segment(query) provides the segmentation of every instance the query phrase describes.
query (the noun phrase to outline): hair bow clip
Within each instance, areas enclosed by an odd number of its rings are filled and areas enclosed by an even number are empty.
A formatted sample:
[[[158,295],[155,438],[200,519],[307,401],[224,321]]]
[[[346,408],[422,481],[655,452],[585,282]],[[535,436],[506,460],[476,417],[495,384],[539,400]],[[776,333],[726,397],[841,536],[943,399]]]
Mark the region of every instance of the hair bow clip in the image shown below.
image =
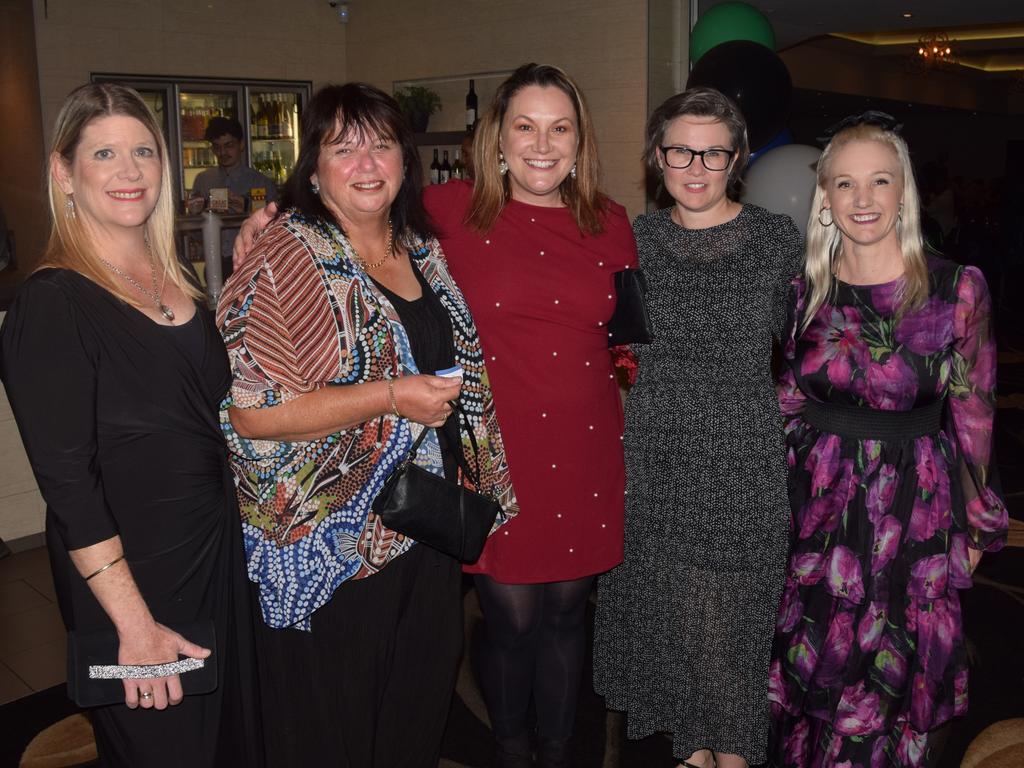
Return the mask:
[[[898,122],[892,115],[876,110],[868,110],[859,114],[847,116],[827,129],[823,135],[816,140],[823,145],[828,144],[834,136],[846,129],[865,124],[877,126],[887,131],[891,131],[900,134],[904,124]]]

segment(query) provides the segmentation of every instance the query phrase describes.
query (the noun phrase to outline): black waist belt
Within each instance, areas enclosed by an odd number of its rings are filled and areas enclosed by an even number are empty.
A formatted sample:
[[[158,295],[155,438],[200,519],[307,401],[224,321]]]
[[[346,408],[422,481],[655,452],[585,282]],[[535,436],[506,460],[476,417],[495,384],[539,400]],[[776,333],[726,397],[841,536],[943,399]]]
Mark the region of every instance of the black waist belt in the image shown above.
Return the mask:
[[[805,421],[822,431],[859,440],[872,439],[887,441],[907,440],[937,433],[940,429],[944,402],[940,399],[927,406],[905,411],[890,411],[838,404],[825,404],[812,400],[807,400],[802,415]]]

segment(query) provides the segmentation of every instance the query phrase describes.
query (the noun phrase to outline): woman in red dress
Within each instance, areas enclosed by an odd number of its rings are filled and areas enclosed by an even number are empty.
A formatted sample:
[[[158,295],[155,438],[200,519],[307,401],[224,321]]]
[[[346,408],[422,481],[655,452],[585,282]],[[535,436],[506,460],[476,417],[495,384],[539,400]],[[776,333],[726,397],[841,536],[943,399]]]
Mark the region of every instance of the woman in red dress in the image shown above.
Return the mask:
[[[598,160],[592,120],[577,86],[560,68],[530,63],[519,68],[502,84],[476,131],[473,150],[474,182],[450,182],[425,189],[424,203],[433,220],[452,275],[468,301],[480,338],[521,514],[490,538],[478,562],[465,568],[474,576],[487,628],[477,667],[496,742],[495,767],[522,768],[533,765],[528,703],[535,700],[539,767],[567,766],[585,648],[585,606],[595,576],[621,563],[623,552],[624,476],[622,407],[605,329],[615,307],[613,273],[637,265],[635,242],[625,209],[600,193]],[[255,233],[269,222],[272,207],[252,216],[236,241],[236,259],[243,259]]]
[[[599,169],[592,121],[577,85],[557,67],[529,64],[518,68],[501,86],[477,129],[473,150],[475,182],[453,182],[428,188],[424,196],[453,276],[465,294],[481,338],[521,514],[490,539],[478,563],[464,569],[474,575],[487,629],[477,666],[497,745],[496,766],[532,766],[528,712],[530,698],[535,699],[539,767],[567,766],[585,648],[584,614],[594,576],[621,563],[623,546],[624,467],[621,446],[622,410],[605,328],[614,308],[613,272],[636,266],[636,250],[626,211],[598,190]]]

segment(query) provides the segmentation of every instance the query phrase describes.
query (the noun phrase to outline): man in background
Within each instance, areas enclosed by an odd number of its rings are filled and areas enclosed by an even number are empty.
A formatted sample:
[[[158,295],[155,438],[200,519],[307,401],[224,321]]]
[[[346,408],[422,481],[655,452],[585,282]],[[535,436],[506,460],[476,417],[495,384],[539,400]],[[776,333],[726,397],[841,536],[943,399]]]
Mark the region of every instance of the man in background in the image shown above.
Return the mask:
[[[278,198],[277,188],[273,181],[244,163],[246,145],[241,124],[233,118],[213,117],[206,128],[205,138],[210,144],[218,163],[216,167],[207,169],[197,176],[187,203],[187,213],[198,214],[210,206],[210,190],[215,189],[228,189],[228,214],[250,213],[252,196],[262,194],[264,203],[275,202]],[[231,255],[234,239],[238,232],[238,228],[224,228],[222,232],[221,255],[224,262],[224,278],[229,275],[231,268]]]

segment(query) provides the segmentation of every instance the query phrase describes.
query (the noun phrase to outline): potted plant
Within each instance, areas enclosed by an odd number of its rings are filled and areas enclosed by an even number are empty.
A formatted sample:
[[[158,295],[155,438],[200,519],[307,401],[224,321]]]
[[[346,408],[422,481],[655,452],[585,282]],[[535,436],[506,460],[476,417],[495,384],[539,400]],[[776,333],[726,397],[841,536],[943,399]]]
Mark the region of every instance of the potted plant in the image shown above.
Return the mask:
[[[400,87],[393,95],[409,121],[414,132],[419,133],[426,132],[430,116],[442,108],[441,100],[438,94],[427,87],[415,85]]]

